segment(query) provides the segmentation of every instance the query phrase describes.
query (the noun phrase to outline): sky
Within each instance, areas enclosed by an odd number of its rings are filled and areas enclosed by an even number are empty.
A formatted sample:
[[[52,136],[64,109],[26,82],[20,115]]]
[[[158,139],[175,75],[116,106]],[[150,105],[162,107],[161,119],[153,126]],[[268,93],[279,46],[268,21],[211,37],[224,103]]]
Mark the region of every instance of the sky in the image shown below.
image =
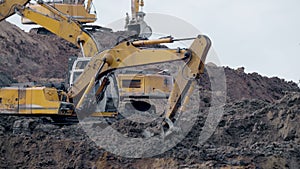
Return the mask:
[[[147,13],[146,22],[148,16],[149,26],[154,18],[161,25],[166,25],[170,26],[169,17],[175,17],[191,25],[202,33],[208,35],[212,41],[215,52],[221,65],[228,66],[232,68],[245,67],[245,72],[257,72],[260,74],[271,77],[275,76],[297,82],[300,80],[300,73],[299,69],[300,59],[300,12],[299,8],[300,4],[300,0],[196,0],[145,0],[145,6],[142,10]],[[120,19],[124,20],[125,13],[130,11],[130,0],[95,0],[94,5],[97,11],[98,20],[97,23],[104,26],[109,26],[115,21]],[[23,29],[28,30],[29,28],[21,25],[18,16],[14,16],[8,19],[19,26]],[[188,37],[194,30],[183,31]],[[152,17],[156,14],[161,14],[166,17]],[[176,28],[185,26],[181,24]],[[171,28],[168,29],[172,33]]]

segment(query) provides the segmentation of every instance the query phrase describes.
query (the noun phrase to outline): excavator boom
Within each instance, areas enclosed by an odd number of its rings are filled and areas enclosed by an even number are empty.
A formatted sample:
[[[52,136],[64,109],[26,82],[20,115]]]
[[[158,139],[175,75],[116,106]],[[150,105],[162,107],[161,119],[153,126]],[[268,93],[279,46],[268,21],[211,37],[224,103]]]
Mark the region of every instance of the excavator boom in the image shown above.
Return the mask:
[[[20,15],[27,18],[36,23],[44,27],[48,30],[62,38],[72,43],[83,50],[84,55],[87,57],[91,57],[95,55],[99,51],[96,43],[89,33],[85,31],[77,21],[75,21],[70,17],[62,13],[55,8],[47,4],[42,1],[38,1],[42,7],[46,9],[52,13],[55,17],[55,18],[43,13],[37,11],[25,6],[29,1],[13,0],[9,0],[4,2],[0,5],[1,17],[2,15],[2,20],[12,15],[17,12]],[[3,11],[10,11],[8,12],[1,12]]]
[[[42,13],[40,13],[29,8],[17,8],[17,11],[23,16],[44,27],[48,30],[66,40],[72,43],[82,49],[84,56],[88,57],[92,57],[93,56],[99,51],[96,43],[88,32],[84,30],[78,22],[74,21],[73,20],[51,6],[47,4],[43,3],[39,4],[56,15],[56,18],[49,17],[49,16]]]

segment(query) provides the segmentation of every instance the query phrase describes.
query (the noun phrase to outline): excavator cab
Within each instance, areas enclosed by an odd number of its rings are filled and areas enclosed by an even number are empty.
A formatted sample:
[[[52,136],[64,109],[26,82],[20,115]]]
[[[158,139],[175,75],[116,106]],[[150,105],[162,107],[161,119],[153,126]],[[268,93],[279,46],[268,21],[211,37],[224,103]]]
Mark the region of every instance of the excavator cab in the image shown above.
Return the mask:
[[[69,86],[72,86],[84,70],[87,65],[91,59],[92,58],[84,57],[78,57],[77,59],[77,57],[73,59],[72,56],[69,60],[70,64],[69,62],[70,67],[69,72]]]

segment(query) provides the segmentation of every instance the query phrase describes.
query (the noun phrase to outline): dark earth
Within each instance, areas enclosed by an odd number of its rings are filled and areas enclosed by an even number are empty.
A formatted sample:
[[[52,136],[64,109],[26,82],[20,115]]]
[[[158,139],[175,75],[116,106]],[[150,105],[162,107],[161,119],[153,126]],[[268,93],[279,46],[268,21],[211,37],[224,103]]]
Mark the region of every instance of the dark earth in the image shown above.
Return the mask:
[[[211,70],[225,69],[227,89],[225,112],[213,135],[202,145],[196,143],[207,116],[208,109],[211,105],[211,84],[207,72],[199,79],[200,105],[196,123],[184,139],[170,150],[162,154],[149,158],[131,159],[122,157],[112,154],[97,146],[86,134],[80,124],[66,125],[55,125],[50,123],[47,117],[32,117],[0,116],[0,168],[146,168],[279,168],[289,168],[296,169],[300,168],[300,90],[297,84],[275,77],[267,77],[254,73],[245,73],[243,67],[236,70],[226,67],[222,68],[210,65]],[[73,45],[53,35],[42,35],[24,32],[14,25],[4,21],[0,25],[0,86],[6,86],[15,82],[30,82],[34,81],[42,83],[53,81],[58,82],[65,81],[69,56],[76,56],[80,51]],[[123,118],[114,125],[129,136],[138,137],[142,131],[130,125]]]

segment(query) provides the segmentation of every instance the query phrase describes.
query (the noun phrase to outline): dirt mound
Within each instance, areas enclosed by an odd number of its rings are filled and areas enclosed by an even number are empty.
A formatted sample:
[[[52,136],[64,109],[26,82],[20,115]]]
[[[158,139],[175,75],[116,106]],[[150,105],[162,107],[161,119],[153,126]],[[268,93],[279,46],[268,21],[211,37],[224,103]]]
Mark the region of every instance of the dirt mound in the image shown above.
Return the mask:
[[[212,72],[224,72],[226,77],[227,98],[227,102],[230,102],[245,99],[257,99],[265,101],[270,102],[276,101],[284,96],[286,92],[292,91],[296,91],[296,92],[300,91],[300,90],[297,84],[291,81],[289,82],[286,81],[277,77],[270,77],[262,76],[257,73],[245,73],[243,68],[239,68],[235,70],[228,67],[219,67],[206,65],[207,69],[208,69]],[[221,78],[219,77],[214,77],[210,78],[206,70],[205,73],[200,80],[200,84],[205,88],[203,89],[210,91],[211,89],[210,85],[212,81],[216,78]]]
[[[161,155],[155,157],[143,159],[130,159],[121,157],[111,154],[100,148],[87,136],[80,125],[62,126],[52,125],[46,122],[50,119],[10,117],[6,116],[0,118],[0,151],[1,157],[0,164],[1,168],[9,167],[48,168],[89,168],[93,167],[102,168],[150,168],[154,167],[167,168],[186,168],[219,167],[275,168],[299,168],[300,155],[300,127],[299,123],[300,97],[300,93],[288,93],[285,97],[273,103],[260,100],[245,100],[228,103],[225,108],[225,113],[215,132],[209,140],[202,145],[197,144],[198,138],[205,121],[205,112],[199,115],[199,119],[184,140],[179,143],[175,147]],[[132,129],[128,131],[128,136],[133,136],[142,131]]]
[[[8,86],[12,83],[17,82],[15,80],[10,77],[5,73],[4,72],[0,72],[0,87],[4,86]]]
[[[9,79],[13,79],[19,82],[27,82],[31,81],[45,82],[49,79],[53,79],[59,81],[66,78],[67,66],[69,56],[74,56],[78,54],[79,50],[71,44],[61,39],[54,35],[48,35],[28,34],[21,30],[16,26],[9,23],[3,20],[0,25],[0,60],[1,58],[0,67],[0,72],[5,74]],[[1,83],[2,85],[7,83]]]
[[[184,139],[169,151],[155,157],[142,159],[129,159],[114,155],[100,148],[88,137],[80,124],[58,126],[50,123],[51,119],[43,117],[34,117],[30,118],[9,116],[0,116],[0,168],[223,168],[299,168],[300,155],[300,127],[299,123],[300,117],[300,94],[298,86],[294,83],[285,81],[276,77],[270,78],[262,76],[256,73],[245,74],[242,68],[235,70],[229,68],[209,67],[210,71],[218,71],[223,69],[226,75],[227,97],[224,114],[215,132],[206,143],[198,146],[198,138],[206,121],[211,101],[211,82],[215,77],[209,77],[207,71],[201,78],[200,83],[200,110],[196,110],[197,120],[194,126]],[[46,81],[50,78],[61,79],[65,78],[67,60],[70,55],[75,55],[80,51],[69,43],[52,35],[43,35],[29,34],[6,22],[1,22],[0,27],[0,60],[0,85],[8,84],[14,81],[24,82],[29,81]],[[130,137],[138,137],[143,136],[143,132],[136,123],[131,123],[123,119],[113,124],[120,132]],[[111,43],[102,43],[104,48]]]
[[[299,130],[300,126],[297,121],[298,121],[300,117],[298,113],[300,108],[300,93],[291,92],[287,94],[281,99],[272,103],[256,99],[237,101],[229,103],[225,106],[225,113],[214,134],[201,148],[206,154],[203,158],[212,160],[215,167],[230,165],[241,166],[260,166],[263,168],[274,168],[277,164],[279,168],[298,168],[300,164],[299,162],[300,158],[298,155],[300,151],[300,133],[296,130]],[[197,133],[195,130],[190,133]],[[200,157],[195,159],[202,159]]]

